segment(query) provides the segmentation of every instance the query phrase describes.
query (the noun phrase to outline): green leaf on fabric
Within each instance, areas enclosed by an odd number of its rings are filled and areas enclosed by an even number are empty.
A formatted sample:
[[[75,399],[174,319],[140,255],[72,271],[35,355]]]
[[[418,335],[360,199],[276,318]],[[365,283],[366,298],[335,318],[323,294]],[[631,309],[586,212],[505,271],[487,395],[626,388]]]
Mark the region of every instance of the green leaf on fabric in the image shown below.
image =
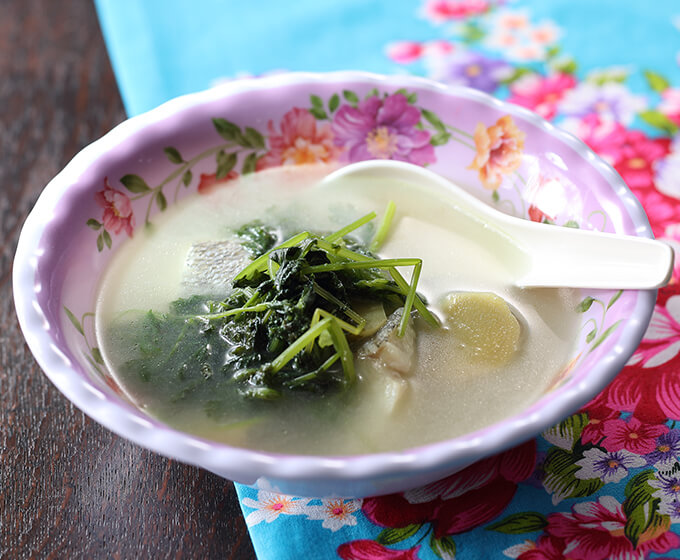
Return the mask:
[[[435,555],[443,560],[455,560],[456,553],[457,549],[454,540],[449,536],[444,536],[438,539],[433,534],[430,539],[430,548]]]
[[[649,110],[638,113],[639,117],[648,124],[670,135],[673,135],[677,133],[679,129],[678,125],[672,121],[665,115],[659,111],[655,110]]]
[[[656,498],[634,509],[627,515],[627,520],[624,529],[624,534],[635,548],[637,546],[640,536],[648,530],[652,526],[660,526],[664,524],[666,516],[663,516],[657,512],[660,498]]]
[[[333,94],[330,99],[328,105],[329,111],[332,113],[336,111],[339,106],[340,102],[340,98],[337,94]]]
[[[127,190],[133,193],[144,193],[150,191],[151,189],[144,180],[139,176],[135,174],[125,174],[120,180]]]
[[[84,330],[80,322],[70,310],[65,306],[63,308],[69,320],[79,333],[84,336]]]
[[[547,430],[543,433],[543,437],[551,444],[568,451],[572,450],[575,444],[579,439],[583,430],[589,421],[588,415],[584,413],[579,413],[571,416]]]
[[[653,469],[647,469],[637,474],[630,479],[626,485],[624,493],[625,497],[623,508],[627,516],[633,511],[653,499],[652,494],[656,490],[647,483],[655,479],[655,475]]]
[[[586,480],[578,479],[573,475],[582,468],[574,463],[582,458],[579,454],[575,454],[553,446],[548,453],[544,465],[545,476],[543,482],[544,487],[552,496],[553,503],[556,504],[566,498],[585,497],[590,496],[599,490],[604,484],[600,478]]]
[[[576,312],[583,313],[589,310],[595,300],[593,297],[588,296],[582,300],[576,308]]]
[[[506,534],[523,534],[542,530],[548,524],[545,516],[538,512],[532,512],[531,511],[512,514],[497,522],[491,524],[485,527],[486,530],[494,531]]]
[[[485,33],[483,29],[478,25],[474,23],[467,23],[463,25],[461,31],[462,41],[467,44],[471,44],[476,43],[480,41],[485,37]]]
[[[383,530],[376,539],[379,544],[386,545],[390,545],[398,543],[411,537],[417,533],[423,525],[421,524],[412,524],[402,528],[388,528]]]
[[[175,147],[169,146],[164,148],[164,152],[171,163],[178,164],[185,163],[179,151]]]
[[[670,87],[669,81],[659,73],[649,70],[645,70],[644,75],[650,88],[655,92],[660,93],[664,91]]]

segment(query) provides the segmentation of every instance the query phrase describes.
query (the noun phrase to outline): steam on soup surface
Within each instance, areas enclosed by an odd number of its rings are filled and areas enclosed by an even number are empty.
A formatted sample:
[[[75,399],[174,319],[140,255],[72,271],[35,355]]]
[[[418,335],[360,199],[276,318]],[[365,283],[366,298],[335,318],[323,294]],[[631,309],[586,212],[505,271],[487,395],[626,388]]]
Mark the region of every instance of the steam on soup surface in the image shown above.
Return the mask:
[[[280,169],[254,174],[220,186],[209,194],[186,199],[155,218],[154,227],[141,230],[118,251],[102,282],[97,304],[97,334],[105,361],[129,396],[145,411],[177,429],[222,442],[269,451],[308,454],[356,454],[401,449],[453,437],[489,425],[528,406],[538,398],[568,360],[577,325],[573,311],[578,293],[567,289],[522,290],[511,284],[526,262],[524,253],[483,224],[459,212],[442,192],[432,192],[411,184],[389,181],[349,179],[332,187],[315,186],[327,169]],[[335,242],[365,258],[393,259],[414,258],[423,260],[417,290],[440,325],[436,328],[417,310],[403,316],[404,295],[351,296],[351,311],[337,315],[346,325],[343,336],[354,355],[349,363],[334,356],[339,344],[331,329],[303,346],[301,352],[281,370],[300,364],[314,344],[325,364],[303,375],[290,374],[283,390],[267,384],[276,368],[259,366],[250,357],[239,354],[246,347],[235,312],[247,321],[258,315],[264,323],[276,313],[257,301],[263,287],[287,290],[277,273],[286,266],[320,274],[325,262],[320,246],[280,255],[263,269],[264,284],[242,288],[228,306],[219,303],[229,296],[232,278],[259,252],[302,231],[327,235],[374,211],[379,216]],[[382,215],[391,200],[397,209],[376,256],[366,251],[379,229]],[[267,338],[265,353],[282,355],[292,341]],[[398,291],[388,272],[374,270],[366,284],[390,284],[389,290]],[[398,268],[407,283],[411,281],[414,266]],[[293,260],[306,250],[308,260],[298,266]],[[263,337],[261,322],[250,334]],[[279,316],[282,333],[290,326]],[[346,293],[360,293],[347,284]],[[328,315],[316,316],[317,326]]]

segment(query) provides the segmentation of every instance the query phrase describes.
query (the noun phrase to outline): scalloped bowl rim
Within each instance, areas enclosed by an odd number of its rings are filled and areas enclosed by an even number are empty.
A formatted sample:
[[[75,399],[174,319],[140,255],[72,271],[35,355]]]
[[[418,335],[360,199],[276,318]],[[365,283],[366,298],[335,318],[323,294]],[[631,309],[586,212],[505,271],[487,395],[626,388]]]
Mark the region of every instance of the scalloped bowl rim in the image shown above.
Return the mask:
[[[100,391],[72,369],[68,359],[55,344],[35,296],[36,252],[43,232],[62,196],[81,174],[103,156],[144,131],[145,127],[201,105],[243,92],[309,83],[366,82],[372,85],[414,87],[476,101],[519,117],[573,149],[602,175],[626,209],[639,236],[653,238],[647,217],[640,204],[615,170],[573,135],[556,127],[531,111],[505,102],[473,89],[441,84],[424,78],[398,75],[388,76],[363,72],[344,71],[324,73],[292,73],[228,82],[203,91],[175,98],[148,112],[128,119],[80,151],[46,186],[22,228],[14,262],[13,285],[16,310],[24,336],[40,367],[59,390],[74,404],[94,420],[121,436],[155,452],[217,472],[232,471],[236,479],[257,474],[266,478],[292,481],[333,479],[351,481],[398,474],[405,476],[467,464],[530,439],[572,413],[603,389],[625,364],[642,337],[653,311],[657,291],[640,292],[633,312],[624,326],[618,342],[607,355],[590,369],[588,375],[575,384],[570,382],[550,393],[550,406],[540,408],[546,394],[526,410],[482,429],[457,437],[399,451],[345,456],[289,455],[234,447],[201,438],[143,419],[130,408],[105,397]]]

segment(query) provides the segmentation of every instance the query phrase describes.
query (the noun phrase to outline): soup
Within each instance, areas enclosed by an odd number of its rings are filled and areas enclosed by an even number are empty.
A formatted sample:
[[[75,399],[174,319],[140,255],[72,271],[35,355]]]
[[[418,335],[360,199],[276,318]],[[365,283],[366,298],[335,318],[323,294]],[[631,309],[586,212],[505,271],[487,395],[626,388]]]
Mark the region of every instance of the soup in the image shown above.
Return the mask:
[[[568,361],[577,329],[575,289],[518,289],[512,283],[527,264],[527,257],[503,235],[457,209],[444,193],[393,181],[347,179],[330,187],[316,185],[328,169],[312,167],[305,169],[282,168],[254,174],[223,184],[210,193],[181,201],[156,218],[152,228],[140,229],[116,254],[101,284],[96,311],[98,341],[106,364],[132,400],[147,413],[180,430],[225,443],[274,452],[343,455],[396,450],[454,437],[483,427],[524,409],[540,396]],[[299,331],[312,337],[293,336],[296,315],[261,299],[263,286],[285,290],[284,268],[314,276],[318,292],[336,312],[333,318],[323,311]],[[263,353],[277,357],[263,365],[243,353],[262,332],[262,324],[279,312],[279,333],[266,339]],[[338,301],[321,278],[321,273],[347,279],[339,292],[350,293],[351,306]],[[302,232],[312,232],[289,251],[266,252]],[[297,373],[290,368],[302,366],[315,351],[320,361]],[[269,380],[286,371],[286,382],[273,387]],[[261,318],[246,337],[246,324],[256,316]],[[330,246],[341,246],[344,253],[322,254]],[[383,292],[356,291],[369,285]],[[386,208],[395,210],[391,220],[385,219]],[[253,284],[258,273],[265,283]]]

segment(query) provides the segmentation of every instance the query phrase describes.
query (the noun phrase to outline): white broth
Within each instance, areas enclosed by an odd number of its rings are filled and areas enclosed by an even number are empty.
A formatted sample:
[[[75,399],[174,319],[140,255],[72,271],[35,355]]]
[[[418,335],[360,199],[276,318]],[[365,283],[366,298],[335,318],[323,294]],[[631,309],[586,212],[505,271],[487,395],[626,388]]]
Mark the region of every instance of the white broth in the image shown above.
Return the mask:
[[[106,364],[132,400],[147,413],[180,430],[238,446],[283,453],[344,455],[396,450],[454,437],[489,425],[526,408],[540,396],[569,361],[578,326],[575,312],[578,292],[568,289],[519,289],[511,281],[527,265],[526,257],[517,247],[480,222],[459,212],[442,192],[427,191],[415,185],[391,181],[349,179],[330,187],[315,186],[328,169],[314,168],[283,168],[253,174],[220,186],[210,193],[187,198],[154,217],[151,228],[141,228],[118,250],[103,279],[96,307],[97,338]],[[429,308],[442,320],[442,328],[432,328],[419,318],[413,321],[417,332],[412,370],[405,376],[396,401],[369,359],[356,355],[358,382],[344,393],[323,394],[289,393],[276,401],[254,402],[228,390],[218,396],[210,387],[211,380],[178,398],[175,390],[152,383],[122,365],[135,359],[140,350],[118,334],[131,310],[166,312],[171,301],[189,295],[183,280],[187,255],[194,244],[227,239],[242,225],[257,218],[286,232],[331,232],[370,212],[379,214],[375,225],[364,226],[355,234],[369,241],[389,200],[397,205],[389,236],[378,252],[380,258],[418,257],[424,261],[417,290],[427,299]],[[444,303],[447,294],[466,291],[491,292],[506,300],[521,325],[520,344],[510,363],[501,364],[475,358],[446,325]],[[220,399],[220,414],[209,413],[213,400]],[[412,271],[402,268],[407,281]]]

